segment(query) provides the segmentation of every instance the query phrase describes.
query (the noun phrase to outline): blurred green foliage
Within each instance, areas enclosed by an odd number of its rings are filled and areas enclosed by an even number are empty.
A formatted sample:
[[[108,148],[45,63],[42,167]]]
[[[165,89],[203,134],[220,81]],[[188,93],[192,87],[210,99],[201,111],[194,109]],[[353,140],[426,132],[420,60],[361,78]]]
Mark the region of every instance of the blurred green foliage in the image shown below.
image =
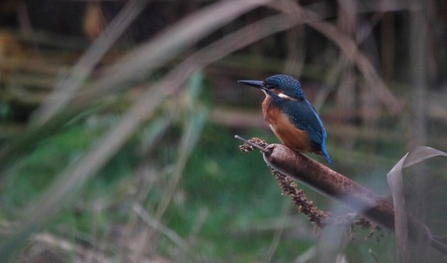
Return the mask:
[[[207,123],[198,142],[194,146],[177,191],[183,195],[182,201],[172,201],[163,219],[163,223],[171,228],[180,236],[187,238],[196,223],[198,214],[205,209],[208,213],[192,251],[206,258],[243,262],[260,260],[265,257],[275,230],[256,230],[255,223],[282,216],[281,209],[284,198],[259,153],[241,154],[238,149],[240,142],[234,139],[234,132],[225,127]],[[177,122],[165,135],[165,139],[160,139],[158,150],[148,156],[142,155],[140,143],[145,138],[144,132],[140,132],[122,148],[78,196],[73,206],[66,208],[62,214],[55,219],[51,227],[55,232],[76,239],[85,237],[92,242],[92,233],[96,233],[103,241],[114,238],[110,229],[121,224],[129,223],[129,216],[132,212],[131,208],[132,196],[122,192],[127,187],[139,187],[133,184],[137,164],[147,158],[151,162],[151,156],[156,155],[153,160],[164,161],[167,165],[175,160],[175,147],[170,140],[179,136],[183,125]],[[47,138],[14,168],[15,175],[10,177],[5,186],[1,198],[4,216],[8,218],[20,207],[34,199],[43,191],[56,173],[71,162],[97,138],[105,126],[114,124],[110,116],[95,116],[95,128],[91,126],[93,121],[86,120],[70,126],[54,136]],[[316,240],[288,237],[281,239],[274,258],[279,262],[290,262],[296,256],[312,246]],[[154,185],[147,193],[147,208],[154,208],[163,195],[162,185]],[[156,242],[155,252],[171,257],[176,256],[165,242]],[[265,130],[250,130],[240,134],[248,137],[254,135],[267,138],[274,142],[273,136]],[[95,212],[95,206],[99,202],[104,208]],[[317,194],[310,192],[311,196],[321,199]],[[313,227],[307,222],[308,231]],[[164,166],[161,162],[154,166]],[[158,123],[150,121],[149,125]]]

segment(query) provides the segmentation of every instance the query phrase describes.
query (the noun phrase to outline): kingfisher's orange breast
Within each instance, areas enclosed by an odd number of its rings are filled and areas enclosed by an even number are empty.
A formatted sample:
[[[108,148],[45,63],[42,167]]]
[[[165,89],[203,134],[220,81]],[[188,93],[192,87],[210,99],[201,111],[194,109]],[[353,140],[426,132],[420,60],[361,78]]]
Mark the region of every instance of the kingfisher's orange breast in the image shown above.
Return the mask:
[[[281,141],[284,145],[292,149],[297,150],[304,153],[313,151],[312,149],[307,132],[299,129],[294,126],[290,121],[287,115],[282,112],[279,108],[271,104],[271,97],[267,95],[265,99],[262,104],[263,116],[267,123],[269,123],[271,129],[274,133]]]

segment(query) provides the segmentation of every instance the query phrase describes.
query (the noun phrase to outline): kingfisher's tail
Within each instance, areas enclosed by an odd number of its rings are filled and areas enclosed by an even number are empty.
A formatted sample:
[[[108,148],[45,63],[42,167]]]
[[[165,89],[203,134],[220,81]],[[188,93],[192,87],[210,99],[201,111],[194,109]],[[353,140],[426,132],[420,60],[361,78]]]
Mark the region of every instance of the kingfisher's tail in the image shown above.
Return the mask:
[[[324,158],[329,164],[332,164],[332,161],[329,155],[326,150],[326,148],[324,142],[321,146],[321,154]]]

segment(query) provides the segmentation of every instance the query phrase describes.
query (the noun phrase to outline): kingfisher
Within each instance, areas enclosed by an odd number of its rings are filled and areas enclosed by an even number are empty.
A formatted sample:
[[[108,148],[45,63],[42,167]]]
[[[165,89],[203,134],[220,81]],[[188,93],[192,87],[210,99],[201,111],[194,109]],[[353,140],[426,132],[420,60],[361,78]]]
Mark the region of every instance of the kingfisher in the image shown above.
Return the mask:
[[[293,150],[305,153],[312,152],[322,156],[330,164],[332,164],[331,158],[327,152],[325,144],[327,135],[322,122],[315,109],[306,98],[302,89],[299,81],[290,76],[281,74],[277,74],[269,77],[263,81],[255,80],[240,80],[237,82],[260,89],[267,95],[262,104],[262,110],[264,118],[273,132],[283,144]]]

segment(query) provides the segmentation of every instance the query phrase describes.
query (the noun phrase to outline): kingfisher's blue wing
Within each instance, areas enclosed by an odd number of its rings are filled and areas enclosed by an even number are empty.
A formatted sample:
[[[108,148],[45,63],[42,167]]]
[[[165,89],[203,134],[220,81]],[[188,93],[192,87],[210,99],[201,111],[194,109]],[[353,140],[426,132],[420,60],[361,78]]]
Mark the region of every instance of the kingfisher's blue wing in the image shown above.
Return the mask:
[[[309,139],[314,143],[318,145],[324,144],[327,136],[323,126],[322,122],[313,106],[306,100],[300,101],[285,100],[281,102],[284,111],[293,125],[301,130],[304,130],[308,132]]]
[[[273,98],[273,103],[277,104],[281,109],[288,117],[291,123],[296,127],[301,130],[307,131],[309,139],[315,148],[314,150],[320,153],[325,159],[329,164],[332,164],[332,160],[327,152],[325,144],[327,135],[322,122],[313,106],[305,99],[300,101],[287,99],[282,99],[274,93],[271,95]]]

